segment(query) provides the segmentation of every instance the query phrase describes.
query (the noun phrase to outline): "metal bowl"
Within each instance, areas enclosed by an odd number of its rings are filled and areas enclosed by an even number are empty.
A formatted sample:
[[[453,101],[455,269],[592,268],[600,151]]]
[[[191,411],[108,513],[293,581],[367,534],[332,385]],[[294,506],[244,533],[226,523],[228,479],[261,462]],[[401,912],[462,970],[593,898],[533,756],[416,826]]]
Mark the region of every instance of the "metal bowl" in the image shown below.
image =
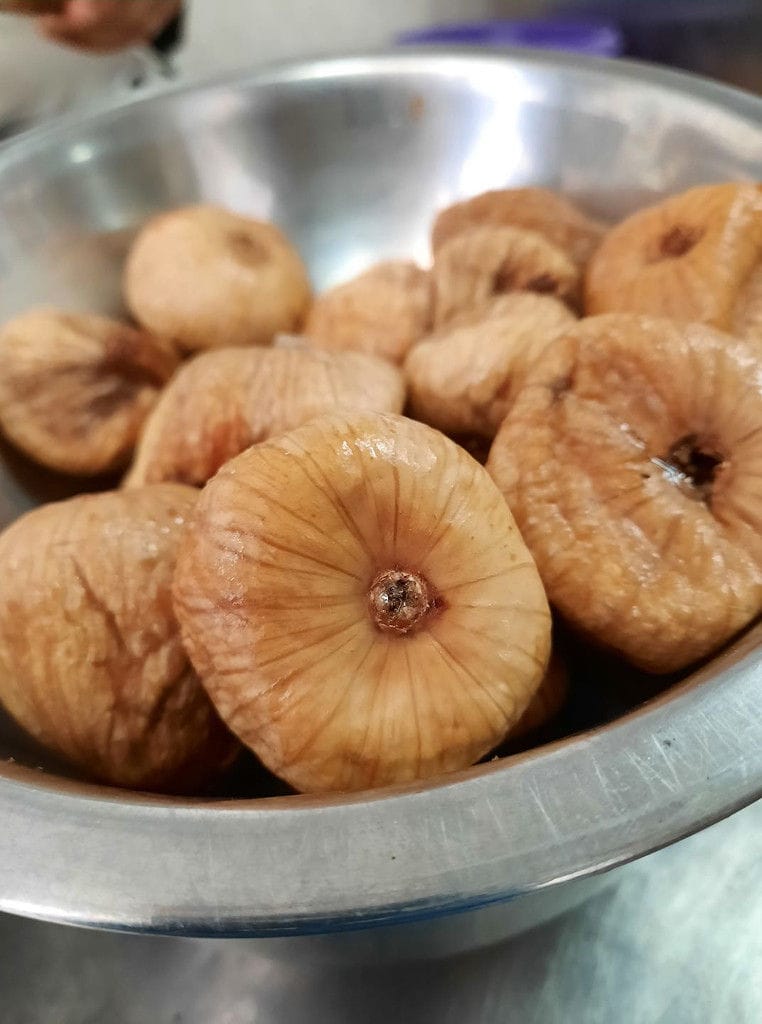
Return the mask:
[[[105,114],[30,133],[0,149],[0,317],[38,301],[109,311],[119,308],[119,267],[133,228],[155,211],[204,198],[279,221],[297,241],[321,287],[383,256],[427,256],[427,232],[433,212],[453,199],[502,184],[539,183],[561,188],[601,215],[620,215],[655,196],[704,181],[762,176],[762,101],[706,82],[645,67],[523,54],[492,56],[426,52],[304,64],[201,88],[176,91]],[[526,753],[408,789],[342,797],[188,801],[115,792],[63,777],[5,723],[0,728],[0,769],[0,908],[75,923],[189,934],[264,935],[300,933],[406,921],[507,900],[520,909],[532,894],[592,875],[683,837],[751,801],[762,792],[761,631],[753,630],[680,686],[605,725]],[[0,515],[6,522],[28,507],[71,486],[6,452],[0,480]]]

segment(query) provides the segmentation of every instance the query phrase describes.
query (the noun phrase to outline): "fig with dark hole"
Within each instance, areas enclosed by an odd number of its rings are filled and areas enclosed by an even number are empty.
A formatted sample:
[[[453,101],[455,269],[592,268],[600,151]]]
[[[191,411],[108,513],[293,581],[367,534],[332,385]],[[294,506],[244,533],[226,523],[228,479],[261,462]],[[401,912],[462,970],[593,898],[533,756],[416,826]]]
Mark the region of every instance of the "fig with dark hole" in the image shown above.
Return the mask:
[[[451,238],[474,226],[512,227],[536,232],[560,249],[578,265],[583,268],[599,244],[605,230],[603,225],[585,214],[567,198],[546,188],[526,187],[488,191],[456,203],[440,212],[435,221],[432,233],[432,247],[435,253]]]
[[[587,637],[626,656],[634,665],[653,673],[675,672],[714,652],[762,610],[762,367],[755,351],[747,344],[706,326],[624,314],[612,314],[586,319],[564,331],[535,361],[491,448],[487,468],[503,492],[537,564],[552,604]]]
[[[697,187],[637,212],[609,231],[589,266],[585,286],[587,313],[592,314],[611,312],[631,312],[691,321],[700,321],[749,340],[762,352],[762,191],[757,185],[731,183]]]
[[[434,325],[439,328],[461,315],[476,310],[494,298],[513,292],[531,292],[554,296],[573,305],[577,301],[580,282],[579,269],[568,256],[537,233],[516,228],[487,226],[471,228],[447,240],[436,253],[432,273],[434,292]]]

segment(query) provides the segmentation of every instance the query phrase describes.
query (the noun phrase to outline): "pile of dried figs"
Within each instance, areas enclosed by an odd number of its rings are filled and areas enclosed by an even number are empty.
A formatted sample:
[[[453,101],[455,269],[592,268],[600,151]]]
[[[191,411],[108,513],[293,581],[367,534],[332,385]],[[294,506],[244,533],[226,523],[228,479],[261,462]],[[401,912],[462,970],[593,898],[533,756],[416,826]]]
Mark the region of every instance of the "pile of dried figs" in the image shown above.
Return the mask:
[[[248,748],[276,777],[304,792],[350,791],[407,782],[467,767],[555,716],[565,701],[569,677],[552,635],[551,615],[584,646],[611,651],[641,671],[658,675],[683,671],[718,650],[762,610],[762,189],[733,183],[694,188],[606,228],[551,191],[530,187],[489,192],[443,210],[434,223],[430,269],[402,260],[384,262],[314,298],[301,256],[275,226],[206,205],[166,212],[142,227],[126,260],[123,291],[133,324],[43,308],[19,316],[0,331],[0,429],[19,450],[46,467],[81,477],[120,472],[121,487],[36,508],[0,534],[0,703],[29,734],[90,778],[119,786],[178,793],[203,792]]]

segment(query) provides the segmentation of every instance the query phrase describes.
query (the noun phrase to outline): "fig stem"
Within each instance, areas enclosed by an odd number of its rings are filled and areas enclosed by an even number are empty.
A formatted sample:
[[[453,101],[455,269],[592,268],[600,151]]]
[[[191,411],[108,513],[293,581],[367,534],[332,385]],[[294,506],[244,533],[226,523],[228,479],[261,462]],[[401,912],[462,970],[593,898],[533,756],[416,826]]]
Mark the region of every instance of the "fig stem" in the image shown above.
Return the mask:
[[[419,627],[428,614],[438,604],[432,598],[429,585],[426,579],[420,574],[397,569],[380,572],[373,581],[370,587],[368,596],[370,613],[375,625],[381,630],[400,634],[408,634]]]

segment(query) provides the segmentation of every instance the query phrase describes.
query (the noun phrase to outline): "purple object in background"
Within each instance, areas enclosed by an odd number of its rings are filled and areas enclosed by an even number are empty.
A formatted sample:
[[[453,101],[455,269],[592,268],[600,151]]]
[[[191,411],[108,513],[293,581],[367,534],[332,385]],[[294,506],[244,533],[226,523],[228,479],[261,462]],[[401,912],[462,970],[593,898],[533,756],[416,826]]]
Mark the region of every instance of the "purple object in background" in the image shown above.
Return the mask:
[[[587,18],[612,22],[620,27],[624,43],[623,54],[637,59],[660,63],[722,80],[734,85],[762,93],[762,3],[758,0],[555,0],[555,17],[574,19],[581,15]]]
[[[637,4],[631,0],[566,0],[557,6],[558,14],[563,18],[576,16],[582,7],[587,17],[608,19],[613,18],[624,25],[636,24],[654,26],[667,22],[676,24],[691,22],[726,22],[751,14],[757,5],[757,0],[637,0]]]
[[[622,55],[624,45],[622,34],[614,23],[601,20],[564,18],[514,21],[497,20],[457,23],[430,27],[403,33],[396,38],[397,45],[449,45],[494,47],[519,46],[565,51],[594,56],[615,57]]]

